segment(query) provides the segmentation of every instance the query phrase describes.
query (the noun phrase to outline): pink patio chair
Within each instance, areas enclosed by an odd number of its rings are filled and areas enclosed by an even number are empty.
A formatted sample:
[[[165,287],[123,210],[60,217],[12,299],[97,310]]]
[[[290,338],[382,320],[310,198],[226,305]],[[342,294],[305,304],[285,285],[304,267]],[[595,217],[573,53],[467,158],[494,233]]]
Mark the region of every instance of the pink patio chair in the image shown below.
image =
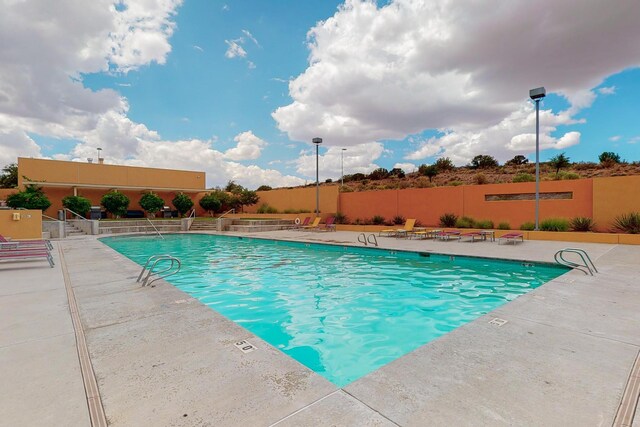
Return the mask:
[[[507,243],[509,242],[513,242],[514,246],[518,241],[523,242],[524,242],[524,240],[523,233],[508,233],[503,235],[498,238],[498,244],[500,244],[502,240],[503,241]]]

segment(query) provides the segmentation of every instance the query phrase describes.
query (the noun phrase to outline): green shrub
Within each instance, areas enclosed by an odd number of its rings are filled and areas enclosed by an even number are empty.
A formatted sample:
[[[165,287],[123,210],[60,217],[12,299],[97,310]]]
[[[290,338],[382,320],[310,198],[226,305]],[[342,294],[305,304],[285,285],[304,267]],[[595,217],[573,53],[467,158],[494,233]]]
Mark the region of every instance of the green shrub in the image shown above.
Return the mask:
[[[483,185],[488,183],[488,179],[485,174],[479,173],[474,176],[474,180],[477,185]]]
[[[393,218],[393,224],[397,225],[401,225],[405,223],[406,220],[405,217],[401,216],[402,215],[398,215]]]
[[[580,179],[580,175],[574,172],[567,172],[561,171],[563,172],[559,172],[556,176],[556,179],[561,180],[571,180]]]
[[[460,228],[473,228],[475,225],[475,221],[474,219],[469,217],[464,216],[462,217],[457,219],[455,223],[455,227]]]
[[[469,165],[472,169],[477,169],[492,168],[500,166],[499,165],[498,161],[493,157],[489,155],[476,155],[471,161]]]
[[[464,182],[455,180],[450,182],[449,181],[448,185],[453,186],[457,186],[464,185]]]
[[[173,205],[181,216],[182,216],[191,209],[194,205],[194,203],[189,196],[183,193],[179,193],[173,198],[172,203]]]
[[[348,219],[347,216],[340,212],[337,212],[335,215],[335,223],[338,224],[344,224],[348,223]]]
[[[640,212],[632,212],[630,213],[621,215],[615,218],[614,223],[614,227],[616,230],[631,234],[640,234]]]
[[[535,182],[535,176],[532,175],[527,173],[519,173],[514,176],[512,182],[516,183],[523,182]]]
[[[264,203],[257,209],[257,213],[260,214],[272,214],[279,213],[277,209],[271,206],[266,203]]]
[[[570,223],[571,230],[576,231],[584,232],[593,231],[595,224],[592,218],[586,217],[576,217],[571,220]]]
[[[10,194],[6,199],[7,205],[12,208],[38,209],[44,211],[51,206],[51,202],[44,193],[41,187],[34,185],[27,185],[25,190],[17,193]]]
[[[498,225],[498,229],[503,230],[510,230],[511,228],[510,224],[506,222],[500,222]]]
[[[569,225],[570,225],[568,220],[563,218],[550,218],[544,220],[540,222],[540,230],[545,231],[560,232],[564,232],[569,230]]]
[[[105,210],[113,215],[117,218],[125,215],[130,202],[130,200],[126,195],[115,190],[106,193],[101,200],[101,204],[105,209]]]
[[[438,158],[434,164],[436,167],[438,171],[446,171],[453,170],[455,167],[453,163],[450,158],[446,157],[442,158]]]
[[[494,227],[494,222],[490,220],[481,220],[475,222],[475,227],[481,229],[493,229]]]
[[[621,159],[619,155],[613,152],[604,152],[600,154],[598,158],[601,165],[605,167],[612,167],[613,165],[621,163]]]
[[[212,193],[208,193],[200,199],[199,203],[202,208],[213,216],[213,213],[219,211],[222,207],[223,203],[221,201],[216,195]]]
[[[62,203],[64,207],[80,215],[85,216],[87,212],[89,212],[91,207],[91,203],[89,199],[79,196],[67,196],[62,199]]]
[[[415,180],[416,186],[416,187],[421,188],[427,188],[432,186],[431,182],[426,178],[422,176]]]
[[[522,224],[521,223],[520,230],[527,231],[533,231],[535,228],[535,223],[531,222],[526,222]]]
[[[258,191],[268,191],[272,190],[272,187],[267,185],[261,185],[255,190]]]
[[[142,195],[139,201],[139,204],[142,208],[144,210],[153,216],[164,207],[164,200],[156,194],[149,192]]]
[[[458,216],[452,213],[445,213],[439,218],[440,222],[440,225],[444,227],[454,227],[456,224],[458,217]]]
[[[380,225],[384,224],[385,220],[384,217],[383,217],[379,215],[375,215],[371,220],[372,224],[375,225]]]

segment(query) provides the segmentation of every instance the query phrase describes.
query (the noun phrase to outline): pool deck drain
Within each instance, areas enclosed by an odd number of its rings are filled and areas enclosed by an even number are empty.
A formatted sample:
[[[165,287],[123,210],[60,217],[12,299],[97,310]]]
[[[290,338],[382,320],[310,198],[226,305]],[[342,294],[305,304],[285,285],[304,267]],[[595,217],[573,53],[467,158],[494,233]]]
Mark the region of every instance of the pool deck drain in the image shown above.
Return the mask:
[[[392,362],[340,389],[252,334],[167,283],[159,282],[157,288],[141,288],[134,282],[140,267],[91,237],[61,242],[109,426],[130,425],[218,426],[248,424],[265,426],[350,425],[612,425],[620,408],[632,408],[636,376],[634,366],[640,347],[640,282],[640,247],[587,244],[570,244],[587,249],[602,273],[593,277],[572,271],[500,308]],[[551,261],[554,252],[568,245],[562,242],[529,242],[509,248],[491,243],[424,242],[380,238],[380,246],[392,250],[410,250],[485,257],[489,251],[495,257],[533,261]],[[35,380],[13,375],[9,385],[0,386],[0,408],[14,425],[36,425],[41,421],[31,409],[46,397],[33,391],[20,397],[22,382]],[[316,233],[281,231],[253,236],[311,242],[324,239],[339,242],[356,242],[357,232]],[[5,347],[0,346],[1,373],[25,370],[26,361],[15,356],[2,358]],[[0,265],[0,280],[28,277],[30,269],[15,271]],[[10,291],[0,297],[0,319],[13,326],[4,307],[15,302]],[[58,409],[58,425],[90,425],[86,414],[72,422]],[[233,344],[246,340],[260,350],[242,353]],[[33,274],[49,279],[52,269],[33,269]],[[81,385],[80,369],[69,369],[67,379],[77,375]],[[508,321],[499,328],[488,323],[495,318]],[[46,347],[50,359],[63,349]],[[18,350],[18,344],[6,348]]]

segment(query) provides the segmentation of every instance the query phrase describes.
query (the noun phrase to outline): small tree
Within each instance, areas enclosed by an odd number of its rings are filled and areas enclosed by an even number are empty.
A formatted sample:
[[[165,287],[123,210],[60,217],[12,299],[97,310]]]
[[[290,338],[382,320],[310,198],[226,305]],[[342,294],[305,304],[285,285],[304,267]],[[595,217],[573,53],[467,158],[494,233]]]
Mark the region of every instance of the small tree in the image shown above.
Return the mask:
[[[404,178],[406,175],[404,171],[400,168],[394,168],[389,171],[389,175],[391,176],[395,176],[398,178]]]
[[[117,218],[126,215],[130,200],[126,195],[115,190],[113,190],[105,194],[101,199],[101,204],[105,209],[106,211],[110,213]]]
[[[438,176],[436,175],[440,172],[435,164],[433,165],[421,165],[419,168],[419,173],[429,178],[429,182],[432,182],[433,177]]]
[[[453,170],[455,167],[453,163],[450,158],[446,157],[444,157],[436,160],[434,164],[437,168],[439,172],[443,172],[451,170]]]
[[[51,203],[44,193],[41,187],[34,185],[26,185],[25,190],[9,195],[6,200],[8,206],[12,208],[38,209],[44,211],[50,207]]]
[[[139,205],[147,212],[149,216],[153,218],[157,212],[161,210],[164,206],[164,200],[156,194],[151,192],[148,192],[143,194],[139,201]]]
[[[221,208],[222,204],[216,195],[212,193],[208,193],[200,199],[199,204],[205,211],[209,212],[211,216]]]
[[[261,185],[255,190],[258,191],[268,191],[272,190],[272,187],[267,185]]]
[[[246,188],[241,185],[234,182],[236,181],[230,180],[224,189],[227,193],[228,192],[236,194],[239,193],[245,189]]]
[[[570,165],[570,161],[568,157],[564,155],[566,153],[562,153],[558,155],[553,157],[549,160],[549,164],[556,170],[556,177],[558,176],[560,169],[568,167]]]
[[[7,165],[2,169],[2,173],[0,176],[0,188],[14,188],[18,186],[18,169],[17,164],[14,163]]]
[[[528,159],[525,156],[521,155],[516,155],[515,157],[505,163],[505,165],[512,165],[516,166],[523,165],[528,163]]]
[[[389,177],[389,171],[386,169],[381,167],[381,168],[376,169],[369,174],[368,178],[372,180],[378,180],[385,179]]]
[[[599,155],[599,161],[602,166],[606,167],[610,167],[616,164],[622,163],[619,155],[613,152],[604,152]]]
[[[193,207],[194,203],[189,196],[183,193],[178,193],[172,201],[173,206],[175,207],[181,217]]]
[[[236,195],[238,200],[239,207],[243,210],[243,207],[256,204],[259,200],[259,197],[255,191],[252,191],[245,189],[243,191]]]
[[[91,203],[89,199],[79,196],[67,196],[62,199],[62,203],[64,207],[78,214],[86,217],[87,212],[89,212],[91,207]]]
[[[482,169],[489,168],[498,167],[499,165],[498,161],[493,157],[489,155],[476,155],[472,160],[469,166],[474,169]]]

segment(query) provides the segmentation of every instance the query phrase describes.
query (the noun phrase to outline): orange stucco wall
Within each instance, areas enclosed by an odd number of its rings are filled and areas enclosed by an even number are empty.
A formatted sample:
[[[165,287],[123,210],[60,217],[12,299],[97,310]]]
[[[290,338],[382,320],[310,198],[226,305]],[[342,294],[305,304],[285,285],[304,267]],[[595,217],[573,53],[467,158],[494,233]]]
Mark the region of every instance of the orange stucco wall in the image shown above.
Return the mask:
[[[42,218],[41,211],[37,210],[0,210],[0,234],[6,238],[9,237],[13,239],[38,239],[42,238]],[[19,219],[17,220],[13,219],[14,214],[18,215]]]
[[[607,231],[612,229],[612,224],[616,217],[622,214],[627,214],[631,212],[640,212],[640,176],[626,176],[621,177],[597,178],[593,180],[593,216],[597,229],[601,231]]]
[[[56,184],[114,186],[137,187],[144,189],[172,189],[205,190],[205,172],[147,168],[117,165],[77,162],[60,161],[43,159],[18,158],[19,186],[23,185],[23,175],[32,181]]]
[[[274,190],[257,192],[260,199],[256,205],[245,207],[245,212],[250,213],[255,213],[260,206],[265,203],[275,208],[280,212],[289,209],[315,211],[316,205],[316,187],[309,187],[286,189],[278,189]],[[320,200],[319,209],[322,214],[338,212],[338,194],[339,190],[338,186],[322,186],[320,189]]]
[[[471,185],[466,186],[360,192],[340,194],[340,211],[352,221],[356,219],[369,219],[375,215],[380,215],[389,220],[398,215],[407,218],[417,218],[423,225],[438,226],[440,216],[445,213],[452,213],[458,216],[468,216],[478,220],[492,220],[496,225],[500,222],[507,222],[515,229],[525,222],[534,221],[535,215],[535,204],[534,200],[486,201],[485,194],[504,194],[535,193],[535,183],[517,183],[511,184]],[[554,217],[571,218],[579,216],[591,217],[593,213],[592,180],[582,180],[541,182],[540,192],[573,192],[573,198],[566,200],[540,200],[540,219]]]

